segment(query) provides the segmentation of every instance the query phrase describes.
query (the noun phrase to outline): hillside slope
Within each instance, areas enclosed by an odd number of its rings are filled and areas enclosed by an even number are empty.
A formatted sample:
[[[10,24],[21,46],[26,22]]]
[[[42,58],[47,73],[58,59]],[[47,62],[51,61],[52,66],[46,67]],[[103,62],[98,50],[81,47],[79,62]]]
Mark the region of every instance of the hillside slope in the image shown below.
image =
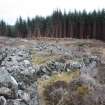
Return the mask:
[[[92,40],[72,39],[52,39],[44,38],[32,40],[23,39],[15,38],[0,37],[0,105],[104,105],[105,103],[105,43],[98,40]]]

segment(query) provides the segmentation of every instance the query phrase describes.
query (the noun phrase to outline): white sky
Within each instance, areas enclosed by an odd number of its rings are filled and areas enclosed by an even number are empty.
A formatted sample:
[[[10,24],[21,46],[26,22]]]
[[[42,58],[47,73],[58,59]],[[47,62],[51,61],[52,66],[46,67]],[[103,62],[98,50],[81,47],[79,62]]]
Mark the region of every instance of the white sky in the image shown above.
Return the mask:
[[[75,9],[77,10],[81,10],[86,9],[88,11],[93,11],[91,10],[95,9],[97,10],[105,7],[105,0],[0,0],[0,19],[2,19],[6,21],[6,22],[10,24],[14,24],[14,21],[15,23],[17,17],[22,16],[25,20],[28,16],[31,17],[35,17],[36,15],[47,16],[45,15],[50,15],[53,11],[54,10],[58,9],[57,8],[62,10],[62,12],[65,8],[66,11],[72,10],[71,11]]]

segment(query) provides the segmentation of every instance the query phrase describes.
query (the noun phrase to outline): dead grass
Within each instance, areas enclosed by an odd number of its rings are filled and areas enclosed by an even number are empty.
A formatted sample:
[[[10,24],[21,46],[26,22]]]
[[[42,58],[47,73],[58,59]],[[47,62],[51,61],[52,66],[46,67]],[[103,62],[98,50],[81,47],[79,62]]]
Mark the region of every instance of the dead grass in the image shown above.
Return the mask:
[[[80,74],[79,70],[77,70],[73,72],[64,72],[60,74],[58,74],[51,76],[51,78],[47,80],[43,80],[39,79],[38,82],[38,90],[40,98],[41,105],[76,105],[75,103],[81,102],[82,103],[84,97],[88,95],[90,92],[90,91],[89,87],[85,84],[79,81],[78,80],[79,76],[80,78]],[[73,91],[72,89],[73,87]],[[75,82],[76,81],[78,82]]]
[[[46,54],[40,54],[36,52],[38,51],[32,50],[31,54],[32,52],[32,64],[34,65],[38,64],[37,65],[45,64],[50,61],[54,61],[55,59],[59,58],[60,55],[59,55],[49,52]]]
[[[32,55],[32,63],[33,65],[37,64],[38,65],[45,64],[50,61],[54,60],[56,57],[57,56],[44,55],[39,55],[35,54],[37,55]]]
[[[78,70],[71,72],[65,72],[58,74],[56,74],[50,77],[50,79],[46,80],[38,79],[38,89],[39,95],[41,99],[41,105],[46,105],[45,102],[44,98],[45,98],[43,95],[44,90],[45,92],[46,87],[47,87],[53,84],[54,83],[56,83],[58,81],[62,81],[66,83],[68,83],[73,80],[79,77],[80,75],[80,71]]]
[[[84,96],[88,94],[89,92],[89,90],[87,86],[86,85],[82,85],[78,87],[77,88],[77,92],[80,96]]]
[[[69,82],[76,78],[78,78],[80,75],[80,71],[78,70],[71,72],[64,72],[56,74],[51,76],[50,79],[46,80],[43,80],[43,81],[40,79],[38,79],[38,82],[39,86],[43,87],[43,88],[47,86],[47,85],[51,85],[53,83],[57,81],[64,81],[68,83]]]

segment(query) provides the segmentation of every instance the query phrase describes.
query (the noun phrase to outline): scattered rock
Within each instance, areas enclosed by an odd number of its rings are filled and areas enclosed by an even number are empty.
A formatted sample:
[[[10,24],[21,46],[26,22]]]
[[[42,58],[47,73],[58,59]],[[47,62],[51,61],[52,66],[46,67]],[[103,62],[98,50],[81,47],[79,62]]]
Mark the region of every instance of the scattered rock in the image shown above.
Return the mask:
[[[34,103],[38,103],[35,105],[39,105],[38,102],[38,95],[36,85],[34,83],[36,80],[36,72],[31,63],[31,56],[30,52],[26,49],[12,48],[2,48],[4,49],[0,49],[0,50],[2,53],[0,54],[4,54],[1,59],[0,75],[0,96],[2,96],[6,98],[4,102],[4,99],[1,100],[2,104],[0,104],[1,105],[30,105],[34,105]],[[35,86],[30,86],[34,84]],[[33,94],[35,95],[32,95]]]
[[[20,99],[11,100],[13,99],[9,100],[7,100],[7,105],[28,105]]]

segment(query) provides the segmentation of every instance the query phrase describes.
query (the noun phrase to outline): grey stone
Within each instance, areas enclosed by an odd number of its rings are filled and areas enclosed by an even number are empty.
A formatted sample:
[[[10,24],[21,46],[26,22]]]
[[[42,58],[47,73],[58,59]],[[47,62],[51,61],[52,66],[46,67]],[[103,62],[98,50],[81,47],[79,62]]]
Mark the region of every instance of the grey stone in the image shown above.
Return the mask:
[[[1,96],[0,97],[0,105],[7,105],[7,103],[5,97]]]
[[[18,83],[17,82],[14,78],[14,77],[11,76],[5,69],[1,69],[0,72],[0,85],[1,89],[5,89],[1,87],[9,88],[10,90],[8,90],[9,93],[10,91],[11,90],[13,93],[11,96],[11,98],[13,98],[17,96]]]
[[[27,103],[30,101],[30,94],[27,93],[21,90],[18,90],[18,97],[23,100]]]
[[[0,94],[1,96],[10,97],[12,96],[12,91],[8,88],[4,87],[1,87],[0,90]]]
[[[14,100],[7,100],[7,105],[28,105],[20,99],[16,99]]]

